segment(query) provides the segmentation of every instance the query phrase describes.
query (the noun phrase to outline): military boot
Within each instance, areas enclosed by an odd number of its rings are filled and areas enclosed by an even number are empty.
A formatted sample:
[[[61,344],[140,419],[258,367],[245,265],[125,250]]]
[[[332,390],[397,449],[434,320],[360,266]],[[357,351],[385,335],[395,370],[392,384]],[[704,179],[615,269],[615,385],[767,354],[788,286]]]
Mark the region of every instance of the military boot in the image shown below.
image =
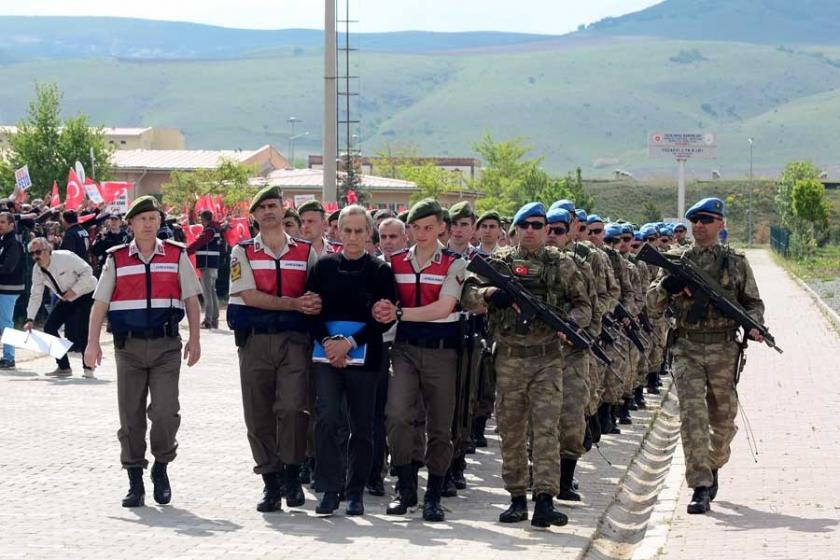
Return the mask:
[[[709,490],[709,500],[712,501],[715,499],[718,491],[718,470],[712,470],[713,478],[713,483]]]
[[[299,480],[300,484],[310,484],[312,481],[312,476],[313,468],[310,462],[310,458],[306,458],[302,464],[299,469]]]
[[[648,394],[652,394],[659,395],[660,393],[658,380],[659,376],[658,372],[649,372],[646,379],[647,391]]]
[[[582,444],[586,452],[590,451],[593,445],[593,440],[592,433],[589,426],[588,422],[586,422],[584,436]]]
[[[442,489],[441,494],[444,497],[457,497],[457,490],[453,474],[453,468],[450,466],[445,475]]]
[[[452,468],[452,476],[457,490],[462,490],[467,488],[467,483],[465,477],[465,472],[467,465],[465,456],[461,456],[453,459]]]
[[[268,473],[262,475],[264,483],[263,497],[257,506],[257,511],[262,512],[282,511],[281,503],[282,501],[282,494],[280,491],[280,480],[283,473]]]
[[[619,424],[619,417],[620,413],[621,405],[610,405],[610,416],[612,424],[612,430],[609,432],[612,434],[622,434],[618,426]]]
[[[581,501],[581,495],[575,490],[573,482],[577,459],[561,458],[560,465],[560,489],[556,499],[577,502]]]
[[[531,526],[539,528],[546,528],[552,525],[561,526],[568,524],[568,517],[564,514],[554,509],[552,496],[550,494],[540,493],[535,498],[535,504],[534,513],[531,520]]]
[[[694,489],[691,501],[687,507],[687,513],[692,514],[704,514],[710,510],[710,496],[708,487],[698,487]]]
[[[602,403],[599,407],[597,413],[598,421],[601,431],[602,436],[611,433],[613,428],[612,418],[610,413],[611,407],[608,403]]]
[[[423,513],[423,519],[428,522],[443,522],[445,519],[445,515],[440,503],[441,497],[441,492],[444,482],[444,477],[437,475],[429,474],[426,492],[424,496]]]
[[[154,499],[157,503],[163,505],[168,504],[171,500],[171,488],[167,473],[167,463],[158,462],[156,461],[151,470],[151,477],[154,487],[153,493]]]
[[[387,505],[386,513],[390,515],[405,515],[410,507],[416,506],[418,501],[417,494],[417,472],[412,464],[395,466],[397,473],[398,480],[396,485],[397,493],[397,497]]]
[[[473,419],[473,438],[476,448],[486,448],[488,444],[485,433],[487,418],[486,416],[478,417]]]
[[[336,511],[340,505],[339,494],[336,492],[325,492],[315,510],[316,514],[321,515],[330,515]]]
[[[641,386],[639,386],[634,389],[634,400],[638,408],[643,410],[646,409],[646,401],[644,397],[644,388]]]
[[[301,469],[300,465],[285,465],[285,487],[286,503],[288,507],[299,507],[305,504],[305,498],[300,479],[300,473]]]
[[[587,417],[587,424],[592,438],[592,442],[596,444],[600,442],[602,433],[602,428],[600,424],[599,416],[597,413]]]
[[[502,523],[515,523],[527,520],[528,516],[527,501],[526,496],[516,496],[511,498],[511,503],[509,507],[499,515],[499,521]]]
[[[619,424],[624,425],[632,425],[632,419],[630,415],[630,402],[633,400],[629,398],[625,398],[622,405],[620,405],[619,412]]]
[[[635,411],[639,409],[636,402],[633,396],[628,397],[624,398],[624,403],[628,410],[629,411]]]
[[[127,495],[122,499],[122,507],[139,507],[144,505],[145,490],[143,480],[143,467],[130,467],[125,470],[127,470],[130,486]]]

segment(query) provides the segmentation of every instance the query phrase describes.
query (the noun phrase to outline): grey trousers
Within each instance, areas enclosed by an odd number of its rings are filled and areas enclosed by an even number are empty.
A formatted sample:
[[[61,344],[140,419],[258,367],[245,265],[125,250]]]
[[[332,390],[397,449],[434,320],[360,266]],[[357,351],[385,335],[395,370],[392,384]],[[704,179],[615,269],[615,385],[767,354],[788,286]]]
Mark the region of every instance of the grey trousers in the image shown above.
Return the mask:
[[[149,464],[145,457],[146,447],[145,435],[147,426],[146,415],[151,420],[150,441],[152,454],[157,461],[167,463],[175,459],[178,445],[176,435],[180,425],[179,402],[179,376],[181,361],[181,340],[172,336],[149,340],[131,338],[127,339],[124,347],[115,349],[118,401],[120,428],[117,434],[121,447],[121,462],[123,467],[145,467]]]
[[[218,296],[216,290],[216,283],[218,276],[218,269],[214,268],[202,268],[200,277],[204,304],[205,321],[210,321],[217,322],[219,317],[219,305]]]

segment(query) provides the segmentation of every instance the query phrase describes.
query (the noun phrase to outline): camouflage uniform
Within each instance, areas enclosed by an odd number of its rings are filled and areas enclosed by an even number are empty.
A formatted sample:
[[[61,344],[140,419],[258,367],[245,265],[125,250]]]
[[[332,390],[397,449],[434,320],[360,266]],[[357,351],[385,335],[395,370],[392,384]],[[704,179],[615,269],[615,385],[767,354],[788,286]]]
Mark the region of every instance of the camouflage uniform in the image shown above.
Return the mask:
[[[686,459],[686,479],[691,488],[708,487],[713,484],[713,473],[727,463],[730,455],[730,444],[737,431],[734,421],[737,411],[737,398],[735,382],[740,345],[735,339],[737,324],[709,306],[703,319],[698,323],[688,323],[687,316],[693,300],[681,294],[672,298],[661,285],[666,274],[660,272],[658,279],[647,292],[648,311],[660,317],[671,301],[676,311],[677,337],[673,347],[674,361],[673,374],[680,403],[682,441]],[[732,299],[740,304],[758,322],[763,322],[764,307],[751,269],[745,256],[719,244],[709,248],[679,248],[669,253],[688,261],[706,272],[719,283]]]
[[[564,363],[562,347],[555,332],[536,319],[524,333],[519,330],[515,309],[502,309],[489,305],[488,331],[497,343],[496,369],[497,379],[496,414],[502,443],[503,477],[505,488],[513,497],[525,496],[528,488],[528,419],[533,421],[533,494],[558,494],[559,451],[557,430],[562,405],[563,367]],[[506,247],[490,257],[489,262],[505,274],[514,274],[526,288],[581,326],[590,324],[591,309],[583,280],[570,257],[550,247],[528,253],[518,247]],[[466,309],[481,308],[487,288],[476,276],[466,282],[463,300]]]
[[[631,263],[635,265],[638,271],[639,282],[636,289],[637,298],[637,302],[639,313],[645,311],[646,306],[645,297],[651,282],[650,271],[649,266],[645,262],[637,260],[634,256],[630,256]],[[640,387],[644,385],[648,371],[649,358],[651,353],[657,345],[657,339],[658,333],[650,332],[652,333],[645,332],[645,336],[651,341],[643,355],[640,354],[634,376],[632,388]]]
[[[641,305],[645,296],[645,292],[642,287],[641,273],[639,267],[629,259],[627,255],[623,255],[623,258],[627,264],[628,270],[628,274],[631,286],[631,302],[627,309],[634,317],[638,316],[641,310]],[[638,348],[634,345],[630,344],[628,350],[628,362],[623,373],[625,376],[622,388],[622,397],[626,399],[632,396],[633,389],[635,386],[636,377],[639,363],[642,357]]]
[[[608,257],[605,252],[588,242],[581,242],[575,245],[584,245],[590,248],[592,254],[586,259],[592,269],[597,297],[597,304],[593,311],[593,320],[590,327],[600,329],[601,317],[614,309],[619,300],[621,290],[612,268]],[[587,407],[587,415],[595,415],[601,402],[603,390],[604,376],[607,372],[606,367],[596,360],[590,360],[590,396]],[[612,360],[617,352],[616,347],[609,347],[605,349]],[[608,374],[615,377],[612,373]]]
[[[635,301],[633,297],[633,288],[630,278],[629,262],[621,256],[618,251],[610,247],[605,246],[603,250],[607,256],[620,289],[618,299],[616,303],[620,303],[632,313],[635,306]],[[615,375],[603,375],[603,385],[602,402],[612,404],[618,404],[622,401],[623,391],[623,381],[618,379]],[[629,373],[629,362],[631,355],[631,348],[636,349],[629,341],[618,350],[614,350],[611,356],[616,362],[614,366],[615,371],[620,372],[624,381]]]

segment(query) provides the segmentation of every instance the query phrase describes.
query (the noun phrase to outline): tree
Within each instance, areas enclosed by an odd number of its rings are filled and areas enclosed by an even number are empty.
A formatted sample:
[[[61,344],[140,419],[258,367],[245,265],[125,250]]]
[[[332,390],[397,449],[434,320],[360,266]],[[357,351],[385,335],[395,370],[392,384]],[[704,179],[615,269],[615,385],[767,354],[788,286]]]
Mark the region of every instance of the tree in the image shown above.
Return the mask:
[[[35,83],[36,98],[29,105],[26,116],[19,122],[17,132],[10,136],[10,152],[6,166],[15,169],[28,164],[33,186],[30,191],[32,196],[43,197],[49,192],[54,181],[65,182],[68,170],[79,160],[89,172],[92,168],[90,155],[92,149],[96,167],[96,179],[109,178],[112,148],[107,145],[102,128],[90,126],[87,117],[82,113],[61,123],[60,108],[62,95],[56,83],[46,84]],[[5,177],[8,171],[0,168]]]
[[[643,223],[649,223],[660,222],[662,219],[662,213],[660,209],[656,204],[651,201],[646,201],[643,206],[642,211],[642,219]]]
[[[797,258],[811,254],[816,246],[817,223],[809,221],[805,216],[811,215],[805,206],[818,198],[816,190],[823,190],[822,194],[824,203],[824,190],[819,180],[819,171],[815,165],[808,161],[795,161],[787,164],[779,181],[776,202],[782,225],[791,232],[789,250],[790,254]],[[820,213],[819,208],[815,212]]]
[[[360,160],[347,153],[342,160],[342,172],[339,177],[339,191],[338,195],[339,201],[343,206],[349,204],[348,197],[348,192],[353,191],[356,196],[357,203],[363,206],[367,204],[369,197],[367,192],[362,185],[361,175],[362,176]]]
[[[400,166],[398,173],[401,179],[414,182],[420,190],[412,196],[410,202],[413,203],[424,198],[439,198],[443,193],[455,191],[460,188],[460,174],[455,171],[451,171],[438,167],[430,162],[418,165],[404,164]]]
[[[792,210],[799,222],[797,230],[800,236],[805,243],[803,248],[807,254],[813,253],[818,241],[818,232],[825,231],[828,226],[829,204],[826,198],[824,185],[815,178],[797,180],[791,192]]]
[[[779,182],[776,200],[777,209],[783,226],[792,230],[796,228],[797,217],[794,211],[792,195],[795,185],[802,180],[810,180],[819,181],[819,170],[811,161],[794,161],[786,165]]]
[[[249,184],[249,179],[255,171],[253,167],[225,158],[221,158],[216,168],[209,170],[201,170],[185,172],[176,171],[171,174],[169,182],[162,185],[162,194],[163,202],[178,207],[186,205],[190,207],[195,203],[198,198],[207,194],[220,194],[225,205],[230,206],[243,200],[248,200],[255,195],[259,187]]]

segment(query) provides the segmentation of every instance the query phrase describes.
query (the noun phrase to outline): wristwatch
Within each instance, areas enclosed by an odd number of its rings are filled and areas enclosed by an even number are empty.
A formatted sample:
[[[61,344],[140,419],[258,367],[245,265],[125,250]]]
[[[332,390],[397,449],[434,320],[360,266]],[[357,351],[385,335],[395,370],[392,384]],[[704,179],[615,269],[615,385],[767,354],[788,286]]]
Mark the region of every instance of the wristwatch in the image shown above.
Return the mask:
[[[398,307],[397,307],[395,312],[396,320],[399,321],[401,320],[403,315],[403,311],[402,308]]]

